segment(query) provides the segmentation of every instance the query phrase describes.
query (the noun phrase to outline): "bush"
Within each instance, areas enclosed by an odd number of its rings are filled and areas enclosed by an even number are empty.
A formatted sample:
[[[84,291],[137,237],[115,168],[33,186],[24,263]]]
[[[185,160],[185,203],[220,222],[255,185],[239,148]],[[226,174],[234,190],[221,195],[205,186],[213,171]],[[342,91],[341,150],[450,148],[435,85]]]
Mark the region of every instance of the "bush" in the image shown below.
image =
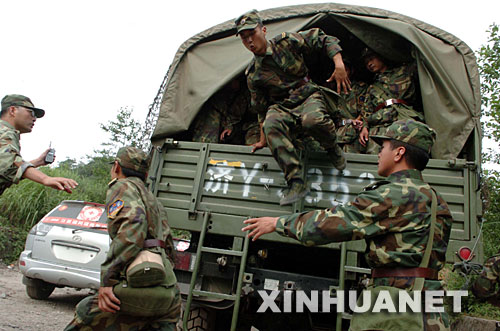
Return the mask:
[[[105,194],[107,186],[105,181],[101,179],[92,177],[81,177],[74,171],[69,169],[59,168],[52,169],[48,168],[41,168],[40,170],[50,176],[73,178],[79,183],[78,187],[74,189],[72,194],[56,190],[34,182],[29,180],[23,180],[17,185],[13,185],[0,196],[0,214],[9,221],[10,224],[19,226],[21,228],[27,230],[37,223],[42,217],[63,200],[80,200],[100,203],[104,203],[105,199]]]

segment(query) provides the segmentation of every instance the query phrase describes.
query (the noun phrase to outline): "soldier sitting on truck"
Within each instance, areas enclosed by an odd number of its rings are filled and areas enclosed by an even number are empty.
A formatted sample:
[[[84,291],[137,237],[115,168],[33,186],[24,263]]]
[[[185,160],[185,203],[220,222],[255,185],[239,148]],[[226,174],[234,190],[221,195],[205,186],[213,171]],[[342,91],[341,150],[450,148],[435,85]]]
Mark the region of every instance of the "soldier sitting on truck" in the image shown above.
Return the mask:
[[[367,47],[363,52],[362,56],[367,69],[371,72],[376,74],[375,80],[368,88],[362,111],[363,127],[359,138],[359,142],[366,147],[366,153],[371,154],[378,154],[378,146],[374,141],[369,140],[369,136],[383,133],[387,127],[397,120],[412,118],[417,121],[424,121],[423,114],[415,110],[414,106],[417,100],[417,86],[415,82],[416,70],[416,64],[396,66],[392,66],[389,61],[384,58]]]
[[[335,70],[328,81],[337,80],[337,93],[342,89],[347,93],[350,88],[350,82],[343,64],[338,38],[326,35],[318,28],[296,33],[284,33],[270,40],[266,40],[266,29],[257,11],[253,10],[239,17],[235,22],[236,28],[244,46],[255,55],[246,72],[248,85],[251,95],[251,106],[257,112],[261,129],[260,141],[254,145],[253,152],[268,145],[285,176],[288,187],[280,202],[281,205],[288,205],[302,198],[309,192],[303,178],[303,167],[295,140],[298,133],[302,132],[315,138],[327,152],[328,157],[338,170],[343,170],[346,166],[346,160],[342,150],[336,142],[335,124],[328,111],[324,93],[319,86],[313,83],[308,76],[308,69],[304,60],[304,55],[310,53],[324,52],[335,62]]]
[[[368,84],[361,80],[355,79],[355,68],[349,59],[344,59],[345,67],[351,82],[351,89],[348,94],[342,94],[343,101],[339,102],[338,109],[340,113],[340,119],[336,120],[336,128],[337,142],[345,152],[354,153],[361,153],[365,151],[365,147],[360,144],[359,139],[359,135],[362,128],[361,111],[365,100]],[[324,84],[329,88],[335,89],[333,82]]]
[[[256,115],[249,111],[250,101],[249,91],[245,88],[246,83],[240,78],[235,78],[227,84],[210,98],[203,106],[196,118],[193,124],[192,129],[193,134],[192,141],[207,143],[218,143],[220,142],[238,144],[243,143],[250,145],[256,142],[255,133],[255,127],[257,123]]]
[[[442,284],[438,279],[438,272],[443,268],[453,220],[448,206],[442,197],[423,181],[421,173],[425,168],[430,157],[430,151],[435,139],[435,132],[423,123],[410,120],[400,120],[389,126],[383,135],[371,136],[380,146],[378,157],[378,174],[387,178],[367,186],[352,202],[323,210],[316,210],[278,217],[264,217],[245,220],[246,226],[241,231],[249,231],[248,236],[256,240],[264,234],[275,232],[281,235],[295,239],[309,246],[362,239],[366,239],[367,247],[365,257],[372,270],[372,284],[370,290],[379,286],[391,287],[406,290],[421,287],[425,290],[442,290]],[[364,330],[398,330],[399,314],[385,314],[386,319],[380,319],[380,314],[368,313],[354,314],[350,327],[362,324]],[[446,313],[425,313],[419,324],[424,324],[418,330],[449,330],[449,323]]]

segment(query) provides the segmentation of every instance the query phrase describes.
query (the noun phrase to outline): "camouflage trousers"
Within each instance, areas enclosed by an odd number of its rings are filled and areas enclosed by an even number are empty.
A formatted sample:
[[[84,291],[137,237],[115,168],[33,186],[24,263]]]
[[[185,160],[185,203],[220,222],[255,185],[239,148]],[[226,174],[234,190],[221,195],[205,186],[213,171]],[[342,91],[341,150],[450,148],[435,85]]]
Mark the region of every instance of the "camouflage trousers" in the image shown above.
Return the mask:
[[[366,154],[373,154],[377,155],[379,153],[380,145],[377,144],[373,139],[369,139],[364,152]],[[386,127],[393,123],[390,123],[386,126],[377,126],[369,128],[369,136],[374,135],[381,135],[385,134],[386,129]]]
[[[260,127],[259,123],[256,121],[246,125],[248,126],[243,128],[246,129],[245,138],[245,145],[251,145],[257,143],[260,139]]]
[[[339,127],[336,132],[337,136],[337,142],[344,152],[353,153],[365,153],[366,148],[359,143],[359,132],[350,124],[343,126]]]
[[[163,331],[176,331],[175,324],[171,316],[149,317],[140,317],[128,315],[120,313],[110,313],[101,311],[98,307],[98,294],[86,297],[77,304],[74,319],[66,326],[65,331],[75,330],[88,331],[104,330],[107,331],[144,331],[148,330]]]
[[[268,110],[263,126],[264,133],[266,137],[268,145],[274,157],[285,175],[285,179],[289,182],[293,179],[298,178],[302,178],[303,167],[299,158],[299,154],[296,139],[301,136],[311,136],[320,144],[323,149],[328,150],[334,148],[336,145],[335,125],[327,110],[325,100],[321,92],[315,92],[308,97],[303,103],[293,109],[289,109],[281,105],[272,105]]]

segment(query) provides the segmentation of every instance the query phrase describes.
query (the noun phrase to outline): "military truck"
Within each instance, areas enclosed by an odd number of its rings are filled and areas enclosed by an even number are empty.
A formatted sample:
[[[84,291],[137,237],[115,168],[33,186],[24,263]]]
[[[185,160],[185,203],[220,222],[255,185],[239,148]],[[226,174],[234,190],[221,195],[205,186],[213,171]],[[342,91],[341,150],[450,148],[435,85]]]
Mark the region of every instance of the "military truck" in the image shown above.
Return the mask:
[[[301,154],[305,164],[305,179],[312,190],[308,196],[291,206],[279,206],[280,190],[286,186],[283,175],[268,148],[251,153],[251,146],[189,142],[189,128],[205,102],[229,81],[243,74],[253,55],[247,51],[236,36],[232,19],[204,31],[185,41],[178,50],[152,106],[151,114],[158,116],[152,139],[155,151],[150,171],[151,189],[167,210],[171,227],[189,232],[191,236],[190,245],[186,251],[178,253],[177,276],[185,301],[184,330],[247,330],[252,326],[260,330],[340,330],[347,327],[350,313],[255,313],[261,302],[258,290],[328,290],[334,295],[337,290],[358,288],[370,274],[362,256],[367,246],[363,240],[312,247],[305,247],[294,241],[275,234],[266,235],[256,242],[250,242],[241,230],[245,218],[261,216],[276,216],[313,209],[325,209],[350,200],[367,185],[377,180],[377,155],[347,154],[347,169],[341,173],[332,167],[323,151],[304,150]],[[427,123],[437,131],[437,138],[428,167],[423,173],[424,179],[443,195],[450,207],[454,220],[447,256],[447,262],[453,262],[469,253],[482,260],[482,248],[479,237],[482,208],[480,193],[480,159],[481,145],[479,73],[473,51],[458,38],[438,28],[404,15],[373,8],[335,4],[315,4],[275,8],[260,12],[270,37],[289,31],[298,31],[316,27],[340,39],[344,54],[354,59],[359,58],[362,49],[367,46],[396,63],[415,61],[417,65],[421,107]],[[333,71],[322,67],[322,59],[308,59],[309,68],[329,75]],[[284,304],[281,294],[276,300],[278,305]]]

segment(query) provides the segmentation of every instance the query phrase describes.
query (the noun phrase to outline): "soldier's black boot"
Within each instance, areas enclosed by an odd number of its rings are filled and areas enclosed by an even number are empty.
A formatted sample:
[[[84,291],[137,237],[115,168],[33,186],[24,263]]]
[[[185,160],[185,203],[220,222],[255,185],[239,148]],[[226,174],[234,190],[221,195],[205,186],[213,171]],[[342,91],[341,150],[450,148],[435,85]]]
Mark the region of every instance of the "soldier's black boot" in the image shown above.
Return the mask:
[[[301,179],[296,179],[292,180],[288,187],[285,191],[283,196],[280,201],[280,205],[282,206],[291,204],[301,199],[306,196],[309,192],[309,189]]]
[[[343,151],[338,144],[336,147],[331,149],[327,150],[327,154],[330,160],[334,166],[337,170],[341,171],[345,169],[347,164],[345,156]]]

